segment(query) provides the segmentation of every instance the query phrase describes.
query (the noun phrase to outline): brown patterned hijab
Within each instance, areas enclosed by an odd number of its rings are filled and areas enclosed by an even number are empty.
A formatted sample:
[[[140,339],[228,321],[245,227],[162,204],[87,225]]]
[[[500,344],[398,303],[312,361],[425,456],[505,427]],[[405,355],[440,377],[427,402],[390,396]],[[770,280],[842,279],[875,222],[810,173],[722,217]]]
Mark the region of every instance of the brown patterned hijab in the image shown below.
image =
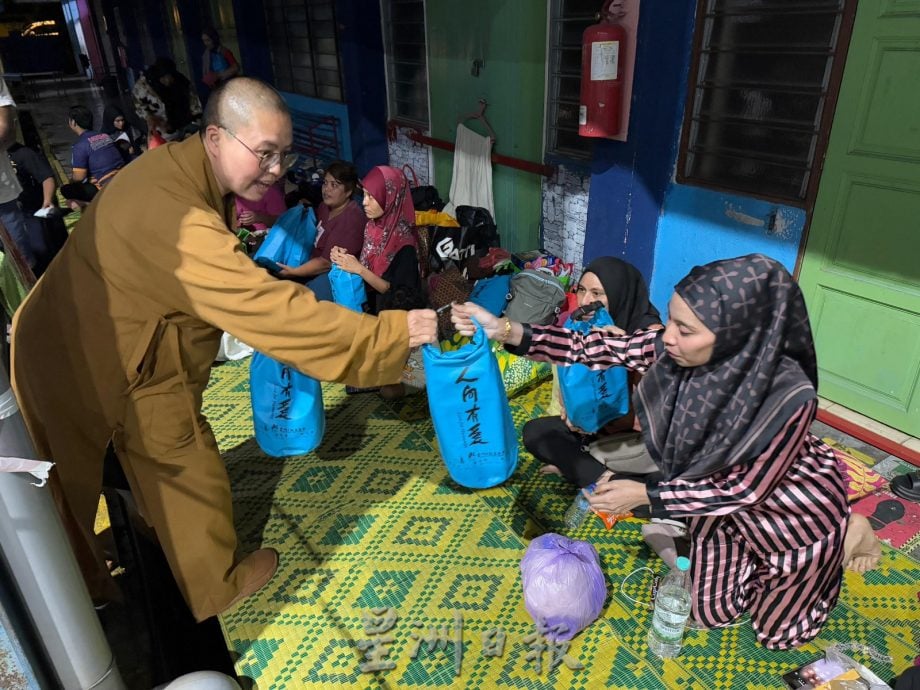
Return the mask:
[[[734,465],[752,463],[770,444],[796,410],[817,395],[817,367],[808,315],[800,289],[782,265],[763,255],[756,254],[697,266],[674,289],[696,315],[717,336],[709,363],[695,367],[680,367],[664,352],[638,385],[637,407],[647,447],[666,480],[680,476],[688,479],[709,475]]]

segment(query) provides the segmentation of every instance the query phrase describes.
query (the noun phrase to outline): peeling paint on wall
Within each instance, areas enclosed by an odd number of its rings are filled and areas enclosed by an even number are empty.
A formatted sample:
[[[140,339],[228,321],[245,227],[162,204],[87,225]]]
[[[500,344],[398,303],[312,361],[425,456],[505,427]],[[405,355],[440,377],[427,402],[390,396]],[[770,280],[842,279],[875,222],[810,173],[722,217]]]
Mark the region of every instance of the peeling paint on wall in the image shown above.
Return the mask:
[[[726,203],[725,215],[729,218],[744,224],[757,227],[763,227],[767,224],[764,219],[755,217],[737,210],[732,204]]]
[[[576,275],[580,274],[583,260],[590,182],[590,176],[575,173],[560,165],[554,179],[544,179],[542,186],[542,238],[544,250],[575,265]]]
[[[397,128],[397,136],[396,141],[388,141],[389,166],[400,169],[406,164],[410,165],[415,172],[419,185],[426,185],[431,184],[431,173],[429,167],[429,147],[419,144],[408,138],[405,128]],[[442,199],[446,199],[450,189],[443,190],[439,188],[439,193]],[[414,183],[411,174],[408,174],[410,184]]]

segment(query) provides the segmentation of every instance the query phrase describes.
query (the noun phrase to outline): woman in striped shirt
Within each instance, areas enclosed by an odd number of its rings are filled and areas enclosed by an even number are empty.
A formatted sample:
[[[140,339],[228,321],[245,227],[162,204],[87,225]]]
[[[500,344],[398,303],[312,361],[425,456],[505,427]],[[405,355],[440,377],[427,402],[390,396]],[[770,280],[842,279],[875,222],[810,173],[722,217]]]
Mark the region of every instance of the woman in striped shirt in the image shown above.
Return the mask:
[[[839,596],[844,565],[861,573],[876,566],[881,551],[866,518],[850,513],[843,480],[830,447],[808,432],[817,408],[817,367],[805,303],[798,287],[783,266],[760,254],[698,266],[674,288],[666,329],[618,337],[599,332],[581,334],[550,326],[524,325],[500,319],[469,303],[454,308],[453,321],[462,334],[472,334],[472,316],[508,349],[531,358],[565,364],[579,362],[596,369],[620,365],[645,373],[634,400],[648,450],[661,472],[657,484],[615,479],[601,483],[589,500],[595,507],[617,513],[650,504],[652,517],[686,519],[690,537],[695,618],[708,627],[726,626],[748,611],[759,642],[771,649],[789,649],[816,638]]]

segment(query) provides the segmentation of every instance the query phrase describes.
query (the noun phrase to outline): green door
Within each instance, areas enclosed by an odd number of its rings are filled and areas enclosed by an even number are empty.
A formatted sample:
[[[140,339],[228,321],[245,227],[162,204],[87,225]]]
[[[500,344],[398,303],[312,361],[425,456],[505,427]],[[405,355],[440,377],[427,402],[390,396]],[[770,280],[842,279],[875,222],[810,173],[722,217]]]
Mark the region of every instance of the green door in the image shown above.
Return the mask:
[[[920,436],[920,0],[860,0],[800,277],[814,329],[820,372],[820,395],[906,433]]]

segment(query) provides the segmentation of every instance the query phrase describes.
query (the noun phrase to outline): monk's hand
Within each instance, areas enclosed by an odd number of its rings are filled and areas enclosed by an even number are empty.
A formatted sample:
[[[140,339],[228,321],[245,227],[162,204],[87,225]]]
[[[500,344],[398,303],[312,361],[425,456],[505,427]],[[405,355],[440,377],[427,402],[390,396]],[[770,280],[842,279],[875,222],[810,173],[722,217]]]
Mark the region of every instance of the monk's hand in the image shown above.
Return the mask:
[[[407,311],[407,321],[409,336],[409,341],[410,349],[428,343],[435,343],[437,340],[437,316],[434,310],[428,309],[420,309]]]
[[[458,332],[465,336],[474,336],[476,328],[472,320],[476,320],[482,327],[490,339],[495,339],[504,332],[505,326],[504,320],[492,314],[482,307],[471,302],[467,302],[462,304],[456,303],[451,306],[451,320]]]
[[[645,484],[634,480],[614,479],[612,474],[601,477],[597,482],[593,493],[587,496],[590,504],[594,508],[616,514],[624,514],[630,512],[638,506],[650,504]]]

